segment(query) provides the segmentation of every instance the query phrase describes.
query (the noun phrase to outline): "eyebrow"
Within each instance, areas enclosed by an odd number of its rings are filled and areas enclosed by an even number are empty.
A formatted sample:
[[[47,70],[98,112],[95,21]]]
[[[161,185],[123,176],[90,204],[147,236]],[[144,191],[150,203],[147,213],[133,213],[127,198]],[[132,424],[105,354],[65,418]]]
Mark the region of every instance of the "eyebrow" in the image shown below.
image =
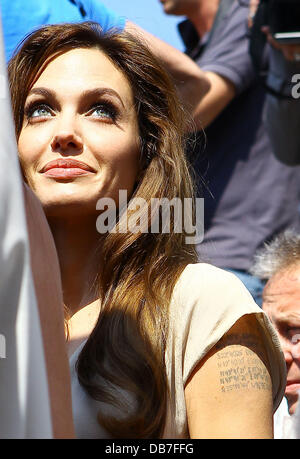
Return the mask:
[[[291,312],[286,314],[283,313],[277,317],[275,321],[277,324],[286,325],[291,325],[292,323],[294,324],[299,322],[300,325],[300,316],[298,312]],[[273,315],[272,318],[273,320]]]
[[[37,88],[32,88],[29,92],[27,97],[28,97],[32,95],[41,95],[54,100],[57,101],[57,100],[56,96],[54,92],[48,89],[41,87]]]
[[[83,91],[80,96],[80,99],[98,97],[100,97],[104,95],[108,95],[114,97],[116,97],[120,102],[123,108],[125,108],[123,101],[118,92],[111,88],[104,88],[106,87],[102,88],[88,89]],[[57,102],[57,98],[55,92],[50,89],[49,89],[42,87],[37,87],[31,89],[28,95],[28,97],[31,95],[41,95],[45,97],[49,98]]]

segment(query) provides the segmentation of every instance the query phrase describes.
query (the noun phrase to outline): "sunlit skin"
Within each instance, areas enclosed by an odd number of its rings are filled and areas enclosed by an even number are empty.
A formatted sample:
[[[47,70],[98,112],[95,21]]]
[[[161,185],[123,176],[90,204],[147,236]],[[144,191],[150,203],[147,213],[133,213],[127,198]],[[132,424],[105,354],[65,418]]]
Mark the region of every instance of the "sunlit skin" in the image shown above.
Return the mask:
[[[185,16],[191,21],[197,30],[200,37],[204,35],[211,28],[216,14],[219,6],[220,0],[159,0],[163,8],[164,13],[168,14],[168,15]]]
[[[183,15],[187,16],[192,13],[199,9],[200,4],[207,3],[212,0],[159,0],[163,7],[164,11],[166,14],[177,15]]]
[[[188,18],[192,23],[196,29],[199,37],[201,37],[210,31],[216,16],[220,2],[220,0],[159,0],[162,6],[164,13],[169,15],[184,16]],[[203,128],[203,124],[201,125],[201,129]],[[207,73],[205,73],[205,74],[207,78]],[[201,122],[203,123],[203,117]]]
[[[295,53],[298,54],[300,53],[300,44],[283,44],[278,41],[274,39],[268,26],[262,27],[262,31],[266,34],[268,42],[276,49],[280,50],[283,54],[286,59],[290,61],[295,61]],[[249,13],[249,27],[252,27],[253,23],[253,19],[254,17],[260,2],[260,0],[250,0]]]
[[[264,289],[263,300],[263,307],[273,323],[278,333],[283,350],[287,367],[287,384],[285,396],[287,397],[290,415],[295,412],[298,402],[298,391],[300,391],[300,266],[297,265],[277,273],[271,278]]]
[[[51,60],[32,87],[25,104],[25,117],[18,143],[19,154],[23,171],[27,181],[42,203],[56,243],[61,269],[65,303],[73,315],[87,305],[94,305],[97,298],[89,289],[98,270],[99,260],[96,255],[99,244],[99,234],[96,228],[96,204],[100,197],[111,197],[117,202],[120,188],[131,195],[139,176],[139,167],[140,146],[138,124],[131,87],[125,76],[102,52],[95,48],[71,50]],[[53,161],[71,159],[84,163],[86,169],[71,168],[65,171],[61,168],[45,171],[45,166]]]

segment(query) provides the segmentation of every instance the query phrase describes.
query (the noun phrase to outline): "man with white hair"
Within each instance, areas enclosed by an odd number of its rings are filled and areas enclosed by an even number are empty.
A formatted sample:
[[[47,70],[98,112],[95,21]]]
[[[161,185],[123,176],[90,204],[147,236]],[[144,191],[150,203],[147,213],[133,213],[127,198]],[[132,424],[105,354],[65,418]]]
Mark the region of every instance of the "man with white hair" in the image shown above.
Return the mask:
[[[300,438],[300,424],[299,420],[300,412],[299,396],[300,386],[300,235],[291,231],[285,231],[276,237],[256,254],[255,263],[251,271],[255,275],[267,282],[263,292],[263,308],[270,318],[277,330],[284,354],[287,368],[287,383],[285,393],[289,415],[283,412],[285,400],[275,416],[275,438]],[[283,419],[279,419],[283,414]],[[278,424],[282,423],[281,428]]]

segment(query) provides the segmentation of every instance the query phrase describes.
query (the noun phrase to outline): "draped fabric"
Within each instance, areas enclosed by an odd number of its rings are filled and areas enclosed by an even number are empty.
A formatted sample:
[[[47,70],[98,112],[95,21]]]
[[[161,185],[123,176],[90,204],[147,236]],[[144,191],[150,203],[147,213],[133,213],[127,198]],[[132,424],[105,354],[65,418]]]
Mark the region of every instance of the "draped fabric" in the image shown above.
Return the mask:
[[[0,365],[0,438],[52,438],[52,432],[50,410],[46,372],[37,304],[30,265],[28,235],[27,231],[23,198],[22,181],[17,154],[13,124],[9,99],[4,54],[2,27],[0,20],[0,182]]]

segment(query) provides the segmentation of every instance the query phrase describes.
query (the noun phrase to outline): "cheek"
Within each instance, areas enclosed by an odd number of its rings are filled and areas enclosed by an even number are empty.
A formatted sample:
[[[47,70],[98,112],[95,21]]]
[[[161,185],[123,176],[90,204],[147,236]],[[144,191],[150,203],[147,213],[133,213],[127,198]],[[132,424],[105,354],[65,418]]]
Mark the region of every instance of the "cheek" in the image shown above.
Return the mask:
[[[111,172],[125,179],[125,177],[136,177],[139,171],[140,157],[140,143],[139,136],[134,132],[125,133],[121,131],[117,133],[104,133],[93,140],[94,148],[95,156],[100,166],[103,165],[107,165]]]
[[[26,136],[20,136],[18,143],[18,153],[23,179],[28,185],[31,189],[36,190],[35,179],[35,175],[34,173],[37,168],[38,159],[40,155],[39,155],[35,147],[36,147],[32,141],[26,141]]]
[[[19,160],[21,165],[22,171],[25,176],[29,173],[30,167],[32,163],[34,158],[33,151],[27,146],[31,144],[27,142],[26,135],[25,135],[21,133],[21,134],[18,141],[18,152]]]
[[[280,343],[283,350],[285,351],[287,346],[286,345],[287,343],[285,337],[283,336],[282,335],[278,329],[277,327],[276,329]]]
[[[49,135],[40,128],[38,132],[34,132],[30,129],[27,130],[25,129],[21,131],[17,144],[18,150],[19,158],[23,173],[27,176],[34,172],[38,168],[38,164],[40,163],[44,153],[47,149]]]

